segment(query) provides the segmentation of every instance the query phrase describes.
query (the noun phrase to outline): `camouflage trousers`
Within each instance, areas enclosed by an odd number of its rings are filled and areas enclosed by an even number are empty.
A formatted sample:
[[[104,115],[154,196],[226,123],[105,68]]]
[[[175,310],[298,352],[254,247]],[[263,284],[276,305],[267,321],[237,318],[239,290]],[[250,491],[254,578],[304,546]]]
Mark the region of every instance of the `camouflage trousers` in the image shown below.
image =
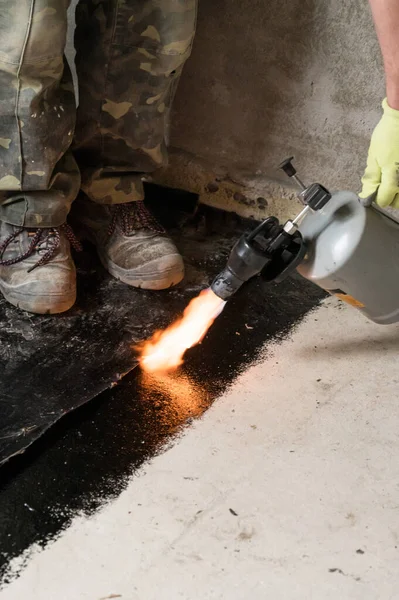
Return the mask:
[[[166,163],[166,131],[171,104],[184,63],[190,54],[196,23],[196,0],[80,0],[77,8],[75,37],[76,67],[79,84],[79,106],[77,110],[71,72],[64,56],[67,31],[67,10],[71,0],[0,0],[0,219],[17,226],[36,227],[58,226],[65,221],[72,202],[81,188],[95,202],[106,204],[131,202],[143,198],[142,177]]]

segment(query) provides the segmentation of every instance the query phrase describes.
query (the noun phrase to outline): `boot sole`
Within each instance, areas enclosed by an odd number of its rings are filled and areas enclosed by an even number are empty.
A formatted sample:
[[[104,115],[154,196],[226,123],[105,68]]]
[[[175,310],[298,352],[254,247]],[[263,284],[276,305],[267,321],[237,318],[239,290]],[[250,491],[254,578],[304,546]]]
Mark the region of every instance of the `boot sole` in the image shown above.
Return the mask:
[[[130,286],[143,289],[152,290],[162,290],[170,288],[181,282],[184,277],[184,264],[179,254],[172,255],[155,260],[158,268],[157,271],[140,274],[136,274],[131,270],[126,270],[120,267],[105,257],[97,248],[98,255],[102,264],[107,271],[115,278]],[[162,273],[159,273],[160,269],[162,272],[162,264],[170,264],[170,256],[175,256],[179,258],[181,262],[181,268],[165,268]]]
[[[22,291],[19,292],[14,289],[9,289],[7,285],[3,283],[0,283],[0,291],[4,297],[9,303],[18,308],[25,311],[36,314],[58,314],[68,311],[76,303],[76,290],[73,294],[67,295],[53,296],[43,295],[31,295]]]
[[[106,270],[116,279],[130,286],[143,289],[152,290],[162,290],[170,288],[178,284],[183,280],[185,273],[183,260],[180,254],[172,255],[177,257],[181,263],[180,269],[166,267],[162,273],[158,272],[162,269],[162,262],[166,265],[170,262],[170,256],[157,259],[156,263],[158,268],[156,271],[143,274],[136,273],[132,270],[127,270],[120,267],[111,261],[102,253],[97,244],[96,239],[89,229],[85,227],[81,224],[77,224],[74,229],[77,236],[80,240],[87,240],[95,246],[101,263]]]

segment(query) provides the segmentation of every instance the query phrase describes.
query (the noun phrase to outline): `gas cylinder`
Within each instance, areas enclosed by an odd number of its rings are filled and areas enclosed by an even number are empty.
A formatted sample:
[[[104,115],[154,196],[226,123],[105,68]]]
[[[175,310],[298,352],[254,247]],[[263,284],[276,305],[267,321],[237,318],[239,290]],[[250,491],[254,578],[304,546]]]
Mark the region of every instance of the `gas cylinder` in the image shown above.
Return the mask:
[[[317,212],[309,212],[298,227],[306,245],[306,255],[296,270],[305,278],[359,310],[368,318],[378,324],[391,324],[399,321],[399,220],[374,205],[367,207],[362,204],[354,193],[347,191],[341,191],[333,194],[328,202]]]

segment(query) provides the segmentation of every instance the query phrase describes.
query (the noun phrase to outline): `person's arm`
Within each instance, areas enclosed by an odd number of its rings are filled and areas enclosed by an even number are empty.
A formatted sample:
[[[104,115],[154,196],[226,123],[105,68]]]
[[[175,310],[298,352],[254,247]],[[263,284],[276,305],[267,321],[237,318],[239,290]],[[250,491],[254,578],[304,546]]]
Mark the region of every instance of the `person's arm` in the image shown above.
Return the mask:
[[[386,90],[388,105],[394,109],[399,110],[399,0],[369,0],[372,12],[376,30],[380,45],[384,63],[386,82]]]
[[[386,98],[382,104],[384,113],[373,133],[371,140],[366,170],[362,179],[363,187],[359,197],[370,201],[374,200],[381,206],[385,207],[390,205],[399,208],[399,0],[369,0],[384,62],[386,85]]]

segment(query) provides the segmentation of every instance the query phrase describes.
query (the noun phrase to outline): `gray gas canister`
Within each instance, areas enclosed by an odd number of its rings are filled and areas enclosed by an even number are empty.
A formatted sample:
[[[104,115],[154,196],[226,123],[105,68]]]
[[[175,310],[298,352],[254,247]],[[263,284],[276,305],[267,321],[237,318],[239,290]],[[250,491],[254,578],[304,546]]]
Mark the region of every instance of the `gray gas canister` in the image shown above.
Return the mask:
[[[362,311],[369,319],[379,324],[389,324],[399,321],[399,221],[374,207],[364,207],[354,193],[343,191],[332,195],[328,203],[320,211],[306,215],[299,228],[307,247],[307,254],[297,269],[302,276]]]

